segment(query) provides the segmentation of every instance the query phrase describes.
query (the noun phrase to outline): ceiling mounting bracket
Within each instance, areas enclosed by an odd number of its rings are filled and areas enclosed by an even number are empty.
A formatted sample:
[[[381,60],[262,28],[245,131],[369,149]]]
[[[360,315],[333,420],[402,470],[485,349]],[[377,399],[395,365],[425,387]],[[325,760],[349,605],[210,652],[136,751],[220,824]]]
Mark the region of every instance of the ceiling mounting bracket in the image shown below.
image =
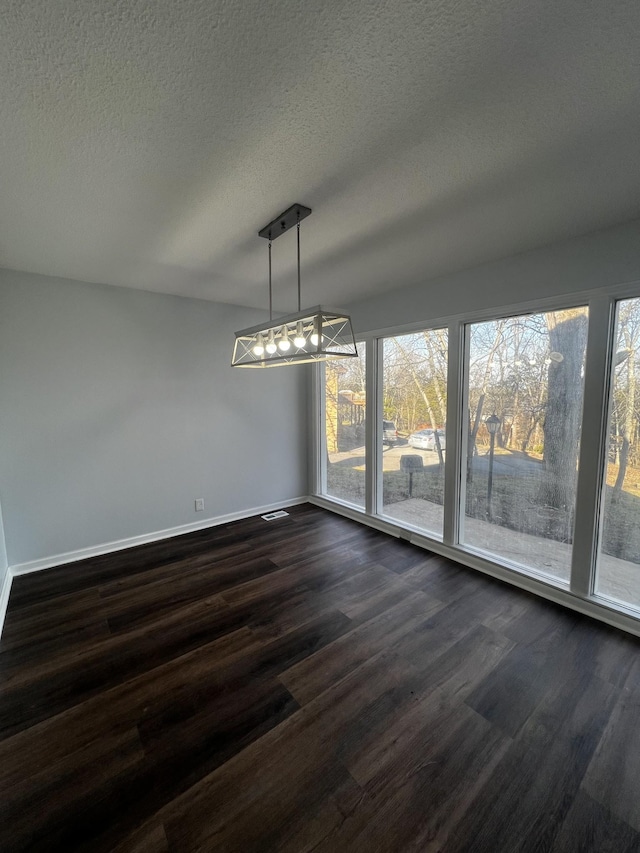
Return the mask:
[[[296,225],[311,214],[312,210],[304,205],[298,204],[294,204],[258,232],[259,236],[270,240],[274,240]]]

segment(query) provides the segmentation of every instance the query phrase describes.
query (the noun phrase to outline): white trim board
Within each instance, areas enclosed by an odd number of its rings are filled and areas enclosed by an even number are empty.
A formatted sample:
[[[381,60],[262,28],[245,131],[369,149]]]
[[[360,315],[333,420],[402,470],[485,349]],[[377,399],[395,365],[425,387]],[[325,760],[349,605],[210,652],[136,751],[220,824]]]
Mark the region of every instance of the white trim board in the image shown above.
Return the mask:
[[[638,619],[615,608],[608,606],[606,601],[601,599],[587,599],[575,596],[568,590],[562,589],[531,576],[526,575],[495,563],[469,551],[453,547],[393,524],[385,519],[370,516],[365,513],[319,496],[310,496],[309,502],[396,537],[403,538],[417,546],[441,555],[461,564],[531,593],[636,636],[640,636],[640,623]]]
[[[153,542],[244,519],[257,515],[261,515],[275,510],[308,502],[309,498],[305,496],[289,500],[214,517],[204,520],[149,533],[84,548],[11,566],[10,570],[14,577],[86,559],[90,557],[98,556]]]
[[[1,636],[8,606],[13,576],[11,569],[9,568],[6,573],[0,594],[0,636]]]
[[[0,595],[0,637],[4,624],[13,577],[20,576],[71,563],[166,539],[271,512],[276,510],[309,502],[307,495],[290,500],[257,507],[166,529],[97,545],[14,565],[9,567]]]
[[[350,519],[367,525],[396,538],[407,538],[405,530],[399,526],[378,516],[367,515],[364,510],[336,499],[329,499],[323,496],[317,495],[308,497],[308,502],[318,507],[332,511]]]
[[[634,279],[628,281],[601,286],[584,290],[497,305],[430,318],[374,329],[359,329],[355,334],[356,341],[365,342],[372,338],[383,338],[426,330],[445,328],[453,323],[469,324],[516,316],[583,306],[588,304],[592,299],[603,297],[616,301],[639,296],[640,280]]]

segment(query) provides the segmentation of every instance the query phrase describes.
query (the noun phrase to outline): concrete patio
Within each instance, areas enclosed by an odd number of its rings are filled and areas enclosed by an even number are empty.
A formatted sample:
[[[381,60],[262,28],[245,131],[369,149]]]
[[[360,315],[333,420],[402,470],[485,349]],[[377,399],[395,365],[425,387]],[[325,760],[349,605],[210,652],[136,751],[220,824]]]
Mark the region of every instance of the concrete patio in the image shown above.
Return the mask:
[[[518,532],[481,520],[464,517],[463,544],[486,551],[504,560],[522,565],[524,571],[530,568],[564,582],[569,582],[572,545],[541,537]],[[640,609],[640,565],[601,553],[598,565],[597,591],[601,595]],[[410,498],[384,507],[385,516],[433,534],[438,538],[442,536],[443,518],[443,506],[420,499]]]

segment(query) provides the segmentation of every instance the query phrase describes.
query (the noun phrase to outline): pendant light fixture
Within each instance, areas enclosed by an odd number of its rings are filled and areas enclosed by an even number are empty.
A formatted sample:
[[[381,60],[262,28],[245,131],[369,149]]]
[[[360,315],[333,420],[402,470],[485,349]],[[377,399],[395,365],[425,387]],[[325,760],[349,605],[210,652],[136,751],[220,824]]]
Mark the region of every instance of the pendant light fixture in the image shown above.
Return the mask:
[[[350,318],[345,313],[330,311],[320,306],[301,311],[300,259],[300,222],[311,214],[311,209],[299,204],[295,204],[262,229],[258,235],[268,240],[269,284],[269,322],[236,332],[232,363],[236,367],[268,367],[358,356]],[[272,241],[295,226],[297,230],[297,279],[298,309],[297,313],[273,319],[272,298],[272,265],[271,261]]]

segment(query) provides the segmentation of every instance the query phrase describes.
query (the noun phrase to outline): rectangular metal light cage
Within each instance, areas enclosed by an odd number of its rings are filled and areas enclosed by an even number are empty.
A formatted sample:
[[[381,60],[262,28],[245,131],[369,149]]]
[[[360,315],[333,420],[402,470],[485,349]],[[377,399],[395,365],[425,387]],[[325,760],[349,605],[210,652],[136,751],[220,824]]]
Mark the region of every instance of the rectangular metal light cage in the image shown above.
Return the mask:
[[[318,361],[337,358],[356,357],[357,353],[350,317],[344,313],[329,311],[318,306],[301,313],[293,314],[236,332],[236,337],[231,366],[236,367],[259,368]],[[284,340],[290,344],[285,351],[278,345]],[[304,345],[298,346],[294,341],[299,337],[304,339]],[[276,346],[275,352],[268,352],[267,347],[269,343]]]

